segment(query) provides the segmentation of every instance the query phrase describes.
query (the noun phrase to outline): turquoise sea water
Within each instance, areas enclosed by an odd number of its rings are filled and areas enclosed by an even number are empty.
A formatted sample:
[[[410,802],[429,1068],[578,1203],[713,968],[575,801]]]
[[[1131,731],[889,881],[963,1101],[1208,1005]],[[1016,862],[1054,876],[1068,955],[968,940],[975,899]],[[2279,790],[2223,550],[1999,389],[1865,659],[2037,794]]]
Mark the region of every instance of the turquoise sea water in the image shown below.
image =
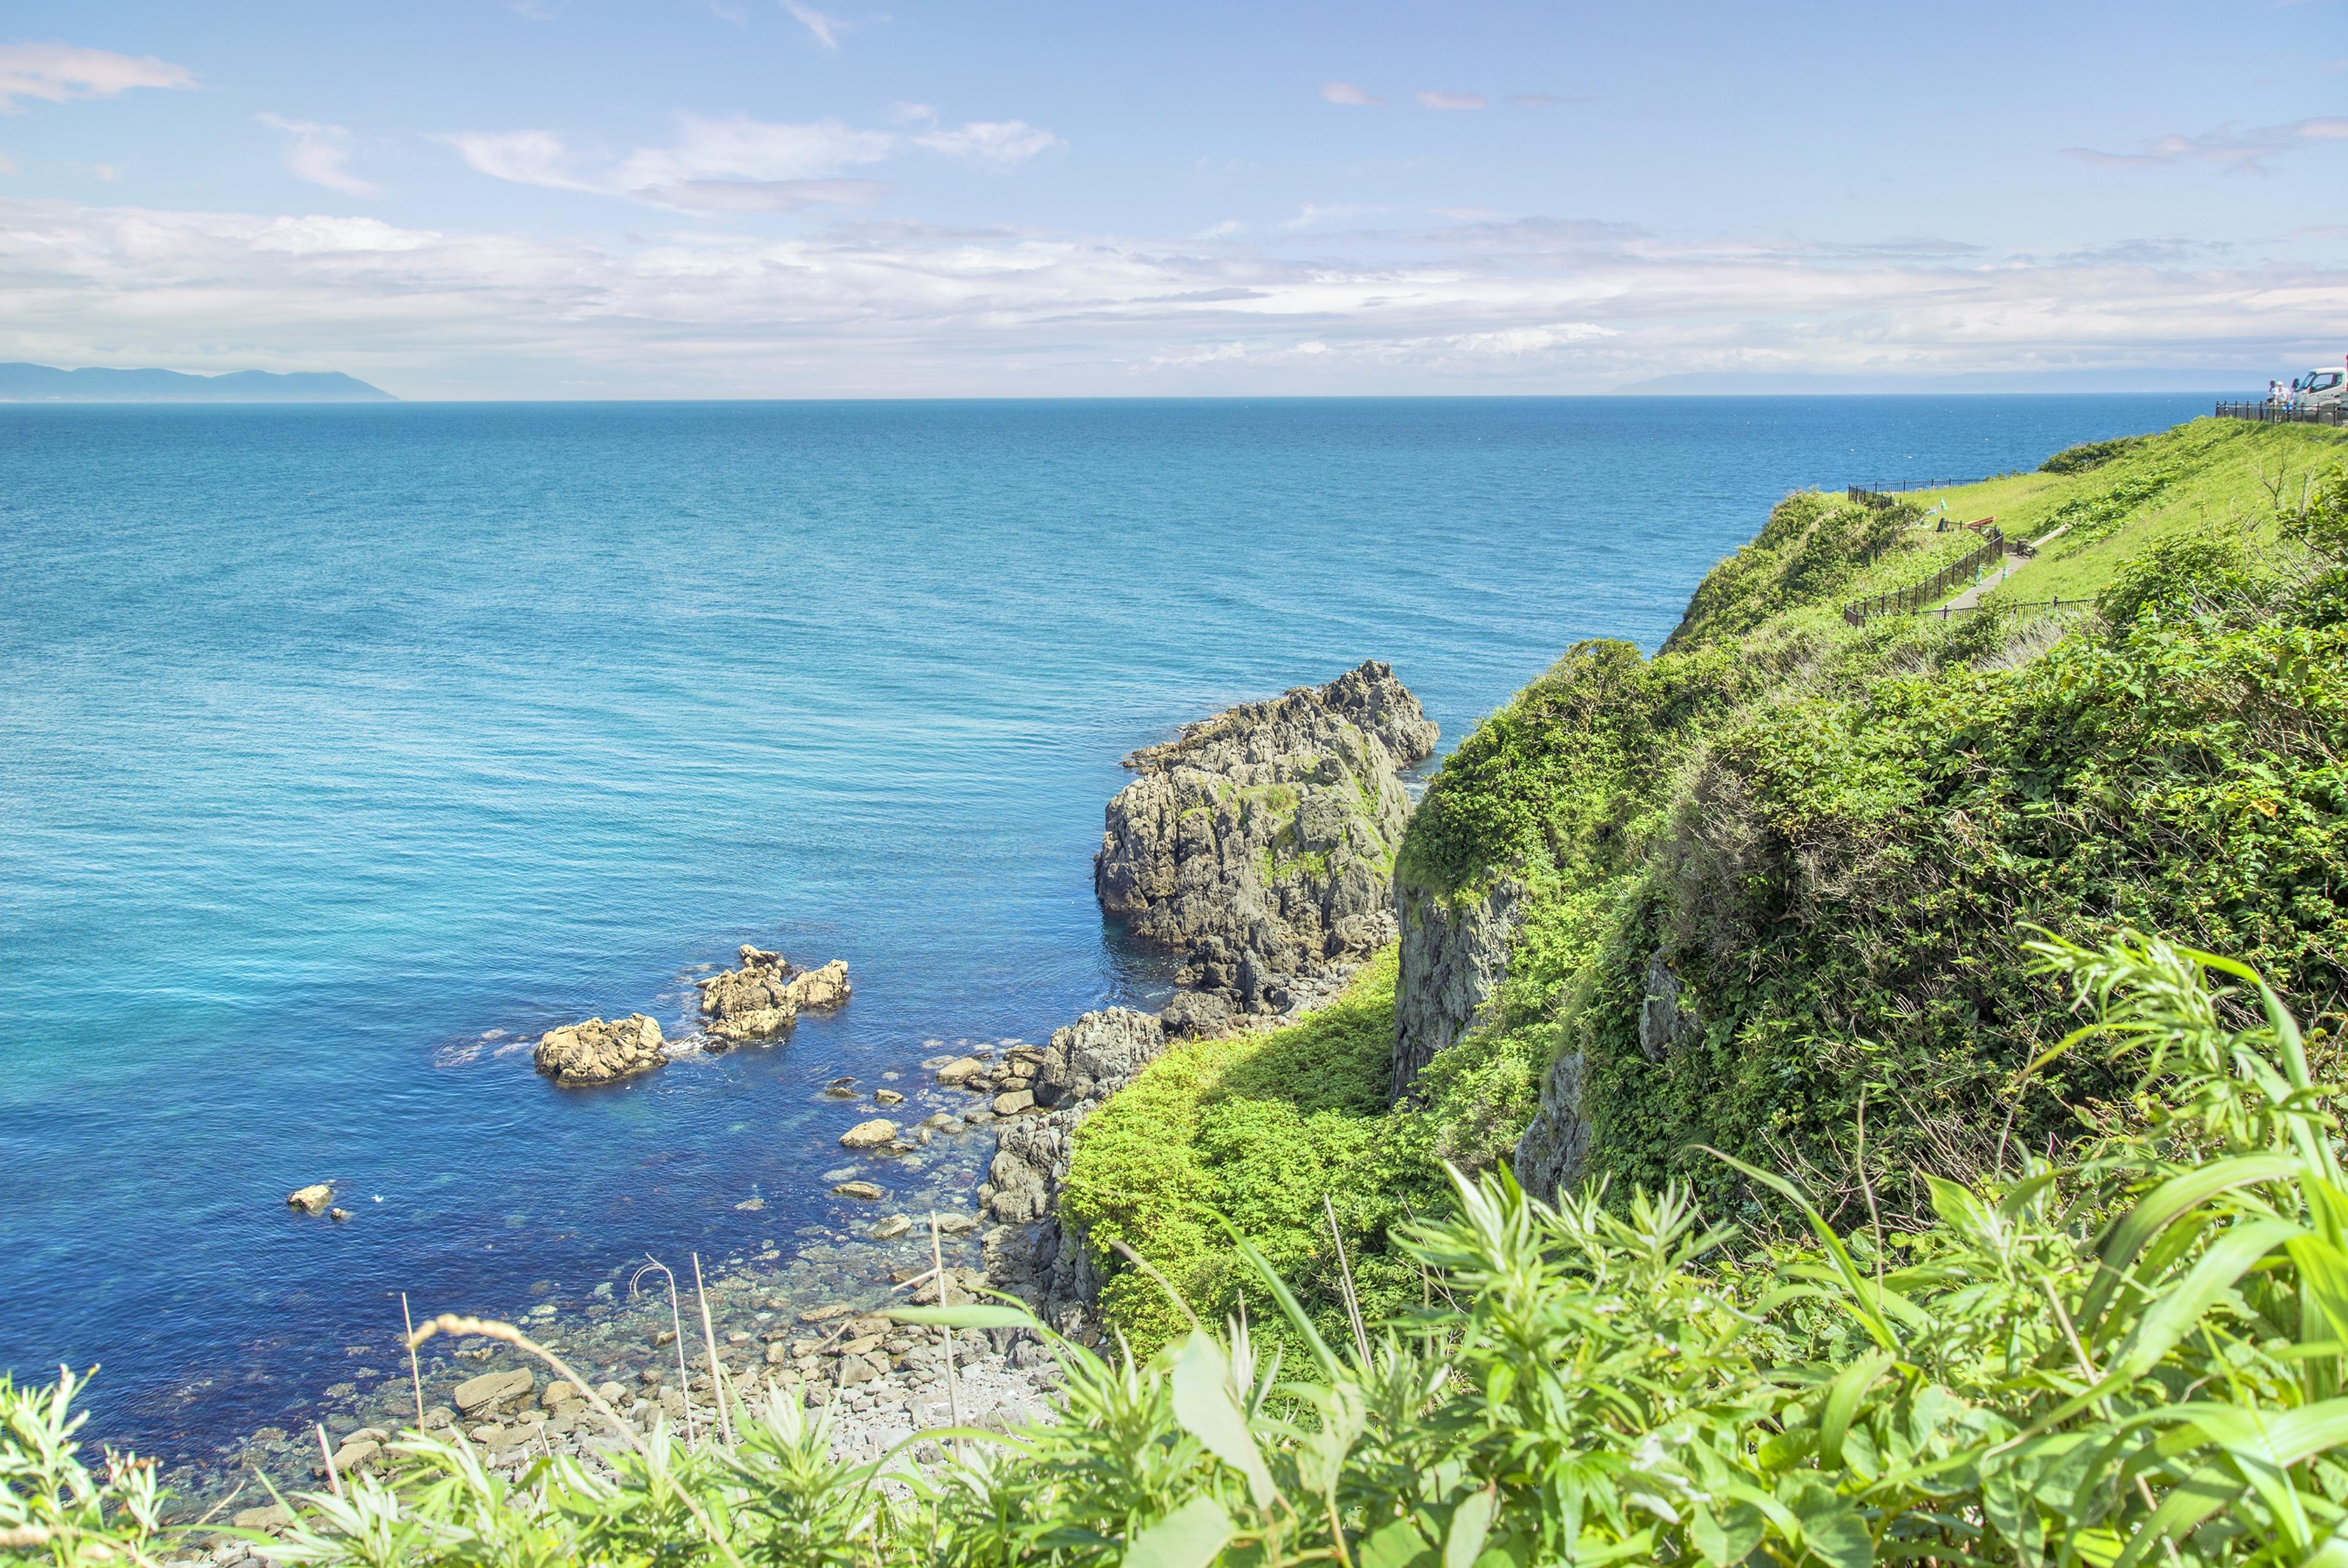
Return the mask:
[[[1453,740],[1580,637],[1661,641],[1701,574],[1794,486],[2013,469],[2071,442],[2166,426],[2203,410],[2199,397],[2014,397],[0,408],[0,1347],[18,1377],[101,1361],[95,1435],[186,1459],[291,1415],[396,1327],[401,1289],[422,1307],[508,1313],[653,1251],[736,1250],[818,1219],[850,1107],[818,1094],[830,1078],[910,1068],[936,1038],[1040,1037],[1089,1006],[1161,995],[1164,966],[1103,929],[1088,871],[1120,755],[1217,707],[1386,658]],[[560,1093],[532,1074],[524,1044],[555,1023],[645,1010],[679,1033],[694,973],[746,941],[851,965],[856,998],[777,1048],[679,1064],[617,1090]],[[289,1216],[284,1192],[329,1176],[355,1217],[341,1227]]]

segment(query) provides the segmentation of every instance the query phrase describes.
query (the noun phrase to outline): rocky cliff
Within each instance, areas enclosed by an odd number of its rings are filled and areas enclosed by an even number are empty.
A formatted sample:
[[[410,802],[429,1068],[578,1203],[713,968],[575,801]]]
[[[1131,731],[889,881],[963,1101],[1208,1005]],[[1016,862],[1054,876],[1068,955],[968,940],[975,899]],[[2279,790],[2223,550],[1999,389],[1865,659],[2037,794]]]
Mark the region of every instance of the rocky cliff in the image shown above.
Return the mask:
[[[983,1237],[983,1261],[991,1285],[1025,1298],[1053,1326],[1081,1339],[1090,1334],[1089,1308],[1099,1285],[1081,1234],[1066,1231],[1057,1212],[1057,1194],[1068,1171],[1075,1130],[1108,1096],[1130,1082],[1166,1048],[1167,1034],[1158,1016],[1129,1009],[1115,1008],[1094,1012],[1055,1032],[1036,1065],[1032,1093],[1045,1113],[1021,1117],[1004,1127],[987,1179],[978,1191],[982,1215],[994,1222]]]
[[[1433,890],[1404,885],[1395,889],[1400,936],[1391,1093],[1401,1099],[1433,1057],[1457,1041],[1491,1001],[1504,981],[1525,891],[1522,882],[1512,875],[1500,877],[1484,892],[1447,897]]]
[[[1323,686],[1296,688],[1275,699],[1235,707],[1124,759],[1139,777],[1111,800],[1094,872],[1101,907],[1140,938],[1179,948],[1187,955],[1184,984],[1225,998],[1239,1011],[1269,1014],[1288,1008],[1303,983],[1358,962],[1392,937],[1391,868],[1411,807],[1396,770],[1431,756],[1438,732],[1387,665],[1372,660]]]

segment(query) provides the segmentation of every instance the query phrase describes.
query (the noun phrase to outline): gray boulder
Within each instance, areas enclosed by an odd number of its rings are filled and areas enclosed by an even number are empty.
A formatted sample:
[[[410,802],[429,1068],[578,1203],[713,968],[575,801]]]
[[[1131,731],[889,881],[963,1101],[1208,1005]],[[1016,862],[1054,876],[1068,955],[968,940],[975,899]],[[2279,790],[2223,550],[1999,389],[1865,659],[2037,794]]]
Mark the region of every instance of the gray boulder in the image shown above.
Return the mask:
[[[1124,921],[1133,935],[1185,952],[1184,982],[1252,1014],[1283,1011],[1293,981],[1358,963],[1395,934],[1390,870],[1411,807],[1396,771],[1432,755],[1437,729],[1386,665],[1372,660],[1323,686],[1296,688],[1278,698],[1235,707],[1124,759],[1138,777],[1110,801],[1095,868],[1096,892],[1105,913]]]

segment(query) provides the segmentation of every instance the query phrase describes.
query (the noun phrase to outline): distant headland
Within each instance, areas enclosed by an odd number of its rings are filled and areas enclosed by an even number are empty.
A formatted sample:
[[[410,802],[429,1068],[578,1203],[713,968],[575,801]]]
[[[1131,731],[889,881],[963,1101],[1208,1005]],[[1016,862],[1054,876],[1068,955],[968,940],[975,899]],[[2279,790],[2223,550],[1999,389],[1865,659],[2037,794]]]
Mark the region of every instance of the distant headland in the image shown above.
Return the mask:
[[[26,363],[0,363],[0,401],[87,402],[367,402],[397,400],[392,395],[341,372],[276,373],[251,370],[208,376],[159,369],[58,368]]]

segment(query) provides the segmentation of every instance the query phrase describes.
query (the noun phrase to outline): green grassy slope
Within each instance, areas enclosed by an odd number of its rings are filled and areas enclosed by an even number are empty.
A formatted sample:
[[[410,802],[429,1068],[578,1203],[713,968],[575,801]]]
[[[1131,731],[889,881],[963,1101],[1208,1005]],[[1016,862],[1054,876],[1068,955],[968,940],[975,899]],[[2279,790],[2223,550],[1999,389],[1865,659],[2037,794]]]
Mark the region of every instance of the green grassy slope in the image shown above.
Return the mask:
[[[2348,685],[2337,578],[2306,545],[2299,477],[2337,471],[2336,432],[2197,421],[2075,472],[2010,477],[1886,511],[1810,492],[1787,498],[1752,542],[1713,570],[1657,656],[1604,640],[1579,645],[1464,740],[1430,785],[1397,861],[1398,879],[1447,899],[1474,899],[1504,872],[1528,887],[1506,986],[1478,1029],[1436,1060],[1416,1111],[1384,1106],[1385,991],[1358,992],[1334,1055],[1280,1036],[1175,1051],[1080,1133],[1070,1183],[1073,1212],[1164,1266],[1203,1312],[1238,1299],[1240,1272],[1213,1212],[1275,1243],[1323,1316],[1336,1311],[1323,1192],[1383,1296],[1410,1294],[1408,1271],[1383,1273],[1383,1224],[1440,1192],[1438,1160],[1486,1164],[1509,1150],[1552,1061],[1581,1064],[1591,1173],[1627,1188],[1689,1177],[1717,1204],[1748,1202],[1739,1181],[1695,1144],[1808,1172],[1831,1203],[1858,1204],[1863,1171],[1881,1201],[1912,1215],[1924,1205],[1921,1170],[1971,1174],[2076,1133],[2075,1107],[2114,1098],[2120,1086],[2088,1055],[2014,1089],[2016,1072],[2061,1035],[2065,1009],[2019,950],[2031,923],[2084,941],[2135,926],[2258,962],[2309,1017],[2335,1015],[2348,982]],[[2038,579],[2103,594],[2122,624],[1996,614],[1842,622],[1843,603],[1921,579],[1976,540],[1941,523],[1993,510],[2021,535],[2071,520],[2076,545],[2049,549],[2009,586],[2018,598]],[[1652,1061],[1638,1038],[1651,965],[1660,960],[1683,985],[1702,1026]],[[1174,1328],[1159,1292],[1128,1275],[1110,1285],[1107,1320],[1149,1346]],[[1281,1064],[1234,1090],[1231,1075],[1257,1059]]]

